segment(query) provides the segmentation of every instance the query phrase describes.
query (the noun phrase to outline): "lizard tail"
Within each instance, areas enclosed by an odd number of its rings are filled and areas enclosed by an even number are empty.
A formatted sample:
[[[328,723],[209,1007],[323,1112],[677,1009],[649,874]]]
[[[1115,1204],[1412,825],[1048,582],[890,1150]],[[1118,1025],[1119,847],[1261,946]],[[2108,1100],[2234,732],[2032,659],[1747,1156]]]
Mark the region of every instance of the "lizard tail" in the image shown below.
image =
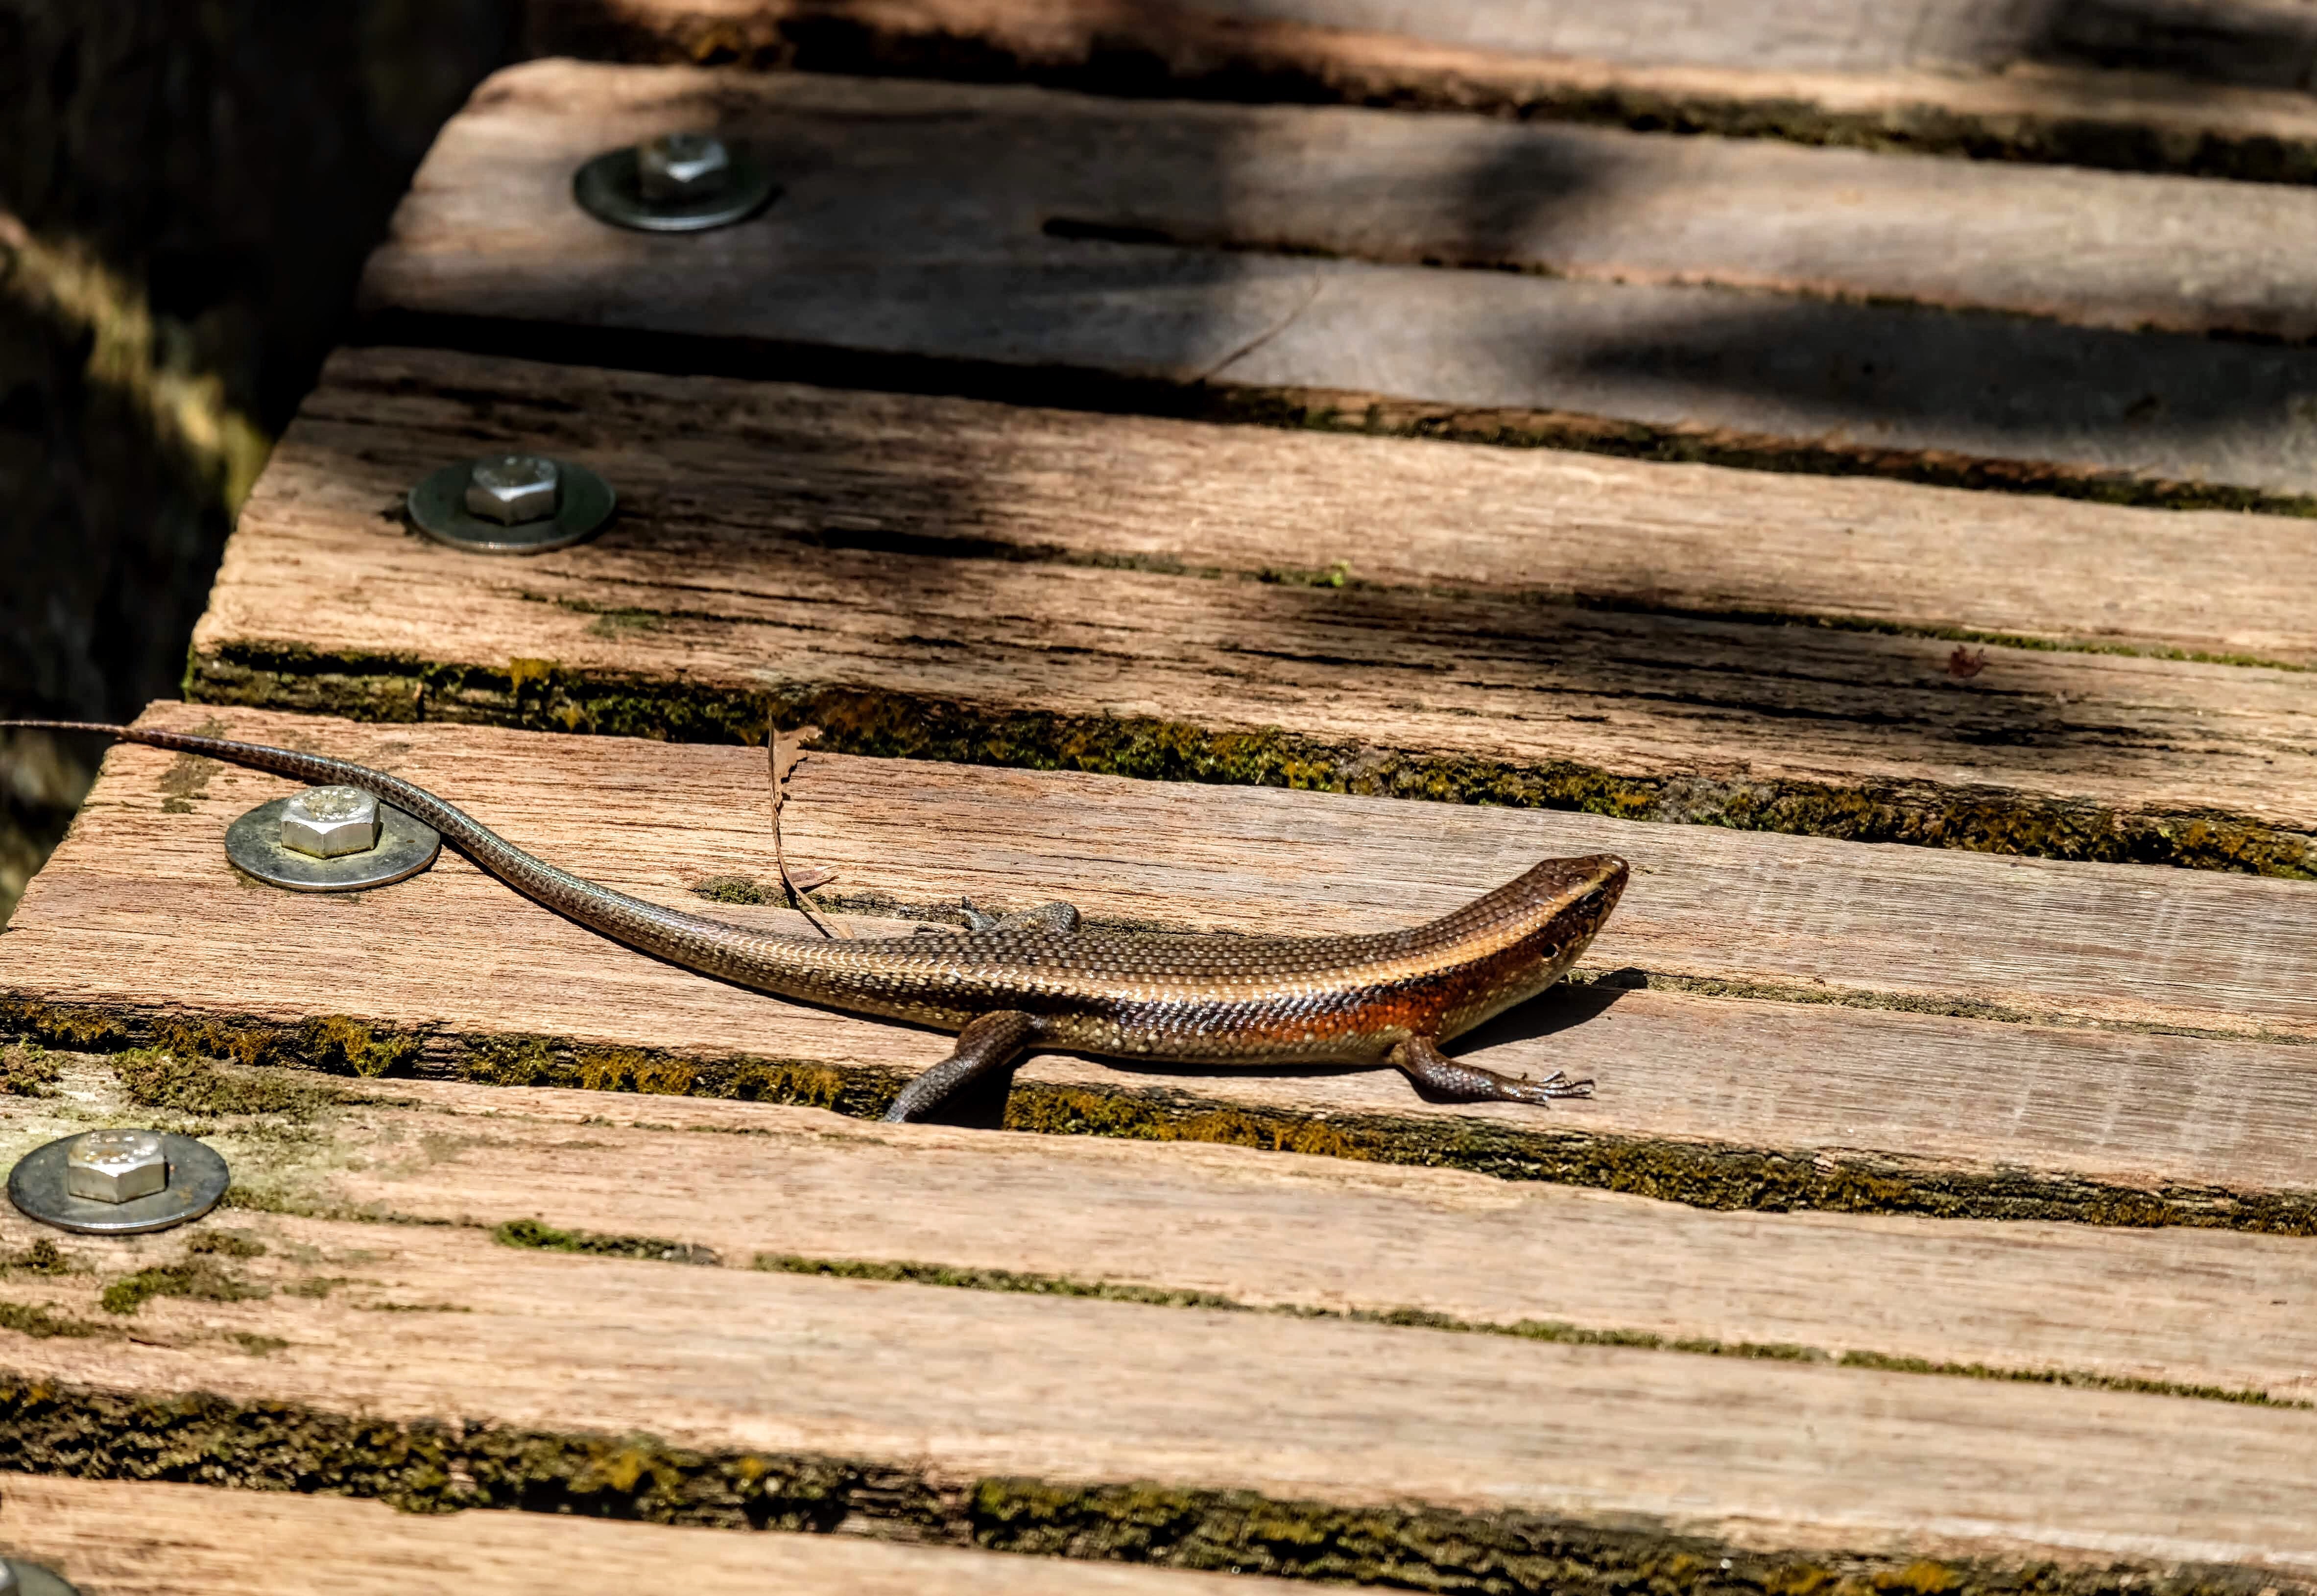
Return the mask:
[[[67,721],[0,719],[0,730],[44,730],[102,735],[123,742],[201,756],[313,784],[353,786],[430,825],[484,871],[542,905],[617,941],[698,968],[688,958],[702,934],[731,933],[734,928],[619,893],[557,868],[519,848],[449,802],[402,778],[353,762],[271,745],[143,727]]]

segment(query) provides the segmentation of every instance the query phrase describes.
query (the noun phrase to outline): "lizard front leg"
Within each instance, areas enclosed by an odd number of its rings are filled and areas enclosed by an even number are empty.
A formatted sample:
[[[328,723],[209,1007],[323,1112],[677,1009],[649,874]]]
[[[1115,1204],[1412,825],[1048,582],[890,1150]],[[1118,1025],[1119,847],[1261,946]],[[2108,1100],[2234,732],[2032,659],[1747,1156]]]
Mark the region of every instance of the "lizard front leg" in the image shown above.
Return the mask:
[[[1560,1070],[1541,1083],[1517,1079],[1451,1059],[1442,1053],[1432,1038],[1418,1036],[1398,1045],[1388,1060],[1404,1071],[1423,1095],[1443,1101],[1504,1101],[1542,1104],[1556,1099],[1591,1097],[1595,1084],[1591,1079],[1571,1081]]]
[[[953,1055],[903,1087],[884,1118],[890,1123],[917,1119],[956,1090],[1018,1059],[1036,1033],[1038,1022],[1033,1016],[1022,1012],[1000,1011],[979,1016],[960,1032]]]

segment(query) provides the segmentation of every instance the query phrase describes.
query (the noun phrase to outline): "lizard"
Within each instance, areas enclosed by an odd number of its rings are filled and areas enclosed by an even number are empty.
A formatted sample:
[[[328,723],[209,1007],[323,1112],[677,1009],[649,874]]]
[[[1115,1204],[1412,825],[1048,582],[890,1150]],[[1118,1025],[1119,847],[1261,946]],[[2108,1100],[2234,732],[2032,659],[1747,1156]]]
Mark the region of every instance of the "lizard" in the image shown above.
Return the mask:
[[[1211,936],[1085,928],[1072,905],[1053,902],[1000,919],[969,909],[966,931],[843,941],[760,932],[632,897],[568,872],[518,848],[445,800],[406,780],[354,762],[272,746],[157,729],[17,719],[0,727],[82,732],[211,759],[307,782],[354,787],[430,825],[481,869],[533,901],[605,937],[699,974],[809,1003],[957,1032],[953,1052],[902,1087],[885,1119],[916,1120],[965,1084],[1008,1068],[1032,1049],[1071,1051],[1123,1061],[1255,1067],[1318,1065],[1395,1066],[1433,1101],[1543,1103],[1592,1094],[1592,1080],[1513,1078],[1446,1056],[1440,1045],[1552,985],[1584,950],[1617,903],[1629,876],[1625,861],[1609,854],[1549,860],[1449,914],[1405,930],[1309,936]]]

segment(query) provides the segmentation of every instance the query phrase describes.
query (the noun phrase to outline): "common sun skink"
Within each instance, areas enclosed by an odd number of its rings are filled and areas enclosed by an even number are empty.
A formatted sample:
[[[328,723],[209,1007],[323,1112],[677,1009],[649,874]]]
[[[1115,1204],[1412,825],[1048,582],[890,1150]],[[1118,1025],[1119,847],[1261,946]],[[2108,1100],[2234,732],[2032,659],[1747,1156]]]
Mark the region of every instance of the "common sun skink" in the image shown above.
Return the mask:
[[[1123,1060],[1231,1065],[1392,1065],[1435,1101],[1542,1102],[1591,1094],[1590,1080],[1519,1080],[1446,1057],[1438,1045],[1552,985],[1586,948],[1619,900],[1629,869],[1610,855],[1550,860],[1443,917],[1407,930],[1308,937],[1208,936],[1082,930],[1073,906],[1055,902],[999,920],[976,914],[968,931],[865,941],[765,933],[634,898],[570,874],[522,851],[443,799],[398,777],[351,762],[264,745],[151,729],[14,720],[0,727],[93,732],[316,783],[356,787],[428,824],[482,869],[541,905],[613,940],[699,973],[814,1004],[958,1031],[954,1052],[901,1089],[886,1119],[915,1119],[964,1084],[1009,1065],[1032,1048],[1073,1051]]]

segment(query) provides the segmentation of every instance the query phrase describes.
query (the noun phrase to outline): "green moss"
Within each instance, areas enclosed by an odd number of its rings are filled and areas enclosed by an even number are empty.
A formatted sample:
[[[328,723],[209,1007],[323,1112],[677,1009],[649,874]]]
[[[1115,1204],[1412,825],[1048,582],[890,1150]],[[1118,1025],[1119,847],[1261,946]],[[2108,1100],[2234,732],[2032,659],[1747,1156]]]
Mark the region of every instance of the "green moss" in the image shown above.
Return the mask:
[[[175,1297],[211,1302],[230,1302],[261,1298],[270,1294],[269,1288],[243,1280],[206,1256],[194,1256],[176,1263],[148,1267],[106,1285],[100,1297],[100,1306],[110,1314],[132,1316],[145,1302],[157,1297]]]
[[[1000,1270],[979,1270],[913,1262],[817,1259],[791,1254],[758,1253],[752,1262],[753,1270],[820,1277],[907,1283],[962,1288],[1245,1312],[1253,1310],[1246,1305],[1214,1293],[1162,1288],[1128,1283],[1078,1280],[1062,1277]]]
[[[568,1231],[552,1227],[537,1219],[526,1218],[503,1222],[493,1230],[494,1239],[505,1245],[538,1250],[714,1267],[720,1263],[720,1256],[711,1248],[652,1237],[604,1235],[584,1231]]]
[[[388,1422],[284,1403],[238,1403],[206,1394],[154,1397],[44,1381],[0,1379],[0,1470],[79,1478],[159,1480],[377,1499],[416,1512],[492,1507],[729,1529],[858,1532],[908,1542],[980,1547],[994,1551],[1391,1586],[1454,1595],[1720,1596],[1935,1592],[1967,1596],[2253,1596],[2275,1577],[2258,1570],[2039,1561],[1941,1562],[1826,1549],[1785,1552],[1703,1538],[1634,1514],[1609,1523],[1509,1510],[1476,1514],[1409,1503],[1360,1508],[1233,1491],[989,1476],[957,1486],[930,1478],[915,1460],[684,1449],[646,1436]]]
[[[2317,876],[2317,839],[2241,814],[2131,812],[2043,797],[1894,780],[1838,783],[1633,774],[1569,761],[1525,762],[1382,748],[1305,737],[1278,728],[1226,729],[1156,718],[1020,712],[839,686],[721,692],[707,685],[619,673],[571,672],[538,661],[503,673],[376,657],[324,662],[291,651],[235,647],[197,662],[195,692],[219,700],[363,715],[365,700],[330,691],[327,684],[368,670],[414,677],[440,718],[487,720],[544,729],[756,745],[769,722],[819,725],[828,752],[1021,768],[1082,771],[1144,779],[1359,793],[1447,803],[1482,804],[2057,859],[2167,865],[2304,878]]]
[[[255,1357],[265,1357],[287,1348],[290,1343],[284,1338],[246,1332],[229,1332],[226,1338],[246,1354]]]
[[[114,1334],[110,1327],[57,1315],[39,1306],[0,1301],[0,1329],[37,1339],[103,1337]]]
[[[689,1059],[645,1049],[591,1049],[542,1035],[470,1038],[456,1069],[464,1079],[492,1084],[558,1087],[694,1095],[825,1108],[864,1117],[881,1116],[898,1090],[899,1082],[880,1073],[844,1071],[821,1064],[745,1058]]]
[[[753,878],[739,875],[726,875],[704,880],[692,889],[695,895],[712,902],[739,905],[762,905],[778,902],[777,896],[768,892]]]
[[[129,1099],[139,1106],[166,1108],[203,1115],[264,1114],[301,1119],[309,1117],[327,1100],[322,1092],[276,1070],[227,1070],[206,1059],[157,1048],[132,1048],[115,1057],[112,1063]]]
[[[1100,1090],[1021,1082],[1008,1096],[1006,1128],[1027,1132],[1218,1143],[1316,1155],[1461,1169],[1508,1180],[1543,1181],[1626,1191],[1709,1208],[1909,1213],[1957,1218],[2030,1218],[2129,1226],[2181,1226],[2317,1235],[2317,1190],[2243,1190],[2181,1182],[2142,1189],[2024,1168],[1957,1169],[1896,1155],[1753,1147],[1587,1133],[1568,1127],[1386,1115],[1312,1117],[1208,1102],[1172,1086]],[[464,1078],[486,1083],[678,1092],[706,1098],[801,1104],[869,1119],[882,1118],[901,1083],[890,1071],[738,1056],[696,1058],[646,1049],[596,1050],[541,1035],[443,1037]],[[135,1039],[130,1021],[44,1005],[34,1017],[57,1036],[103,1033],[124,1044]],[[2048,1019],[1928,997],[1903,1000],[1850,994],[1862,1006],[1906,1008],[2016,1021]],[[280,1197],[237,1188],[230,1199],[244,1208],[279,1208]],[[281,1039],[280,1064],[302,1063],[293,1032]],[[1794,996],[1783,988],[1758,994],[1733,989],[1724,995]]]
[[[217,1256],[245,1260],[264,1255],[268,1249],[264,1244],[243,1233],[229,1231],[204,1229],[193,1234],[188,1241],[186,1249],[189,1254]]]
[[[45,1098],[56,1096],[55,1083],[62,1072],[57,1061],[36,1043],[17,1043],[0,1050],[0,1094],[33,1098]]]
[[[751,1262],[756,1271],[819,1277],[1135,1303],[1141,1305],[1279,1315],[1511,1338],[1565,1345],[1604,1346],[1723,1358],[1834,1365],[1875,1370],[2112,1390],[2294,1409],[2317,1409],[2317,1403],[2273,1396],[2262,1390],[2109,1376],[2081,1370],[2003,1368],[1975,1363],[1941,1362],[1857,1351],[1837,1354],[1804,1345],[1730,1341],[1707,1337],[1668,1337],[1650,1332],[1527,1319],[1501,1324],[1414,1308],[1340,1309],[1296,1305],[1257,1306],[1211,1292],[989,1269],[973,1269],[913,1262],[826,1259],[783,1253],[758,1253]]]
[[[419,1055],[423,1042],[416,1036],[374,1029],[344,1016],[329,1016],[303,1021],[299,1029],[299,1057],[317,1068],[362,1077],[377,1077],[396,1072]]]
[[[75,1272],[74,1266],[56,1243],[48,1237],[35,1237],[20,1253],[0,1254],[0,1272],[17,1273],[51,1277],[67,1275]]]
[[[0,997],[0,1034],[34,1039],[58,1048],[84,1051],[104,1051],[129,1045],[135,1038],[130,1022],[113,1012],[92,1006],[58,1004],[21,996]]]

